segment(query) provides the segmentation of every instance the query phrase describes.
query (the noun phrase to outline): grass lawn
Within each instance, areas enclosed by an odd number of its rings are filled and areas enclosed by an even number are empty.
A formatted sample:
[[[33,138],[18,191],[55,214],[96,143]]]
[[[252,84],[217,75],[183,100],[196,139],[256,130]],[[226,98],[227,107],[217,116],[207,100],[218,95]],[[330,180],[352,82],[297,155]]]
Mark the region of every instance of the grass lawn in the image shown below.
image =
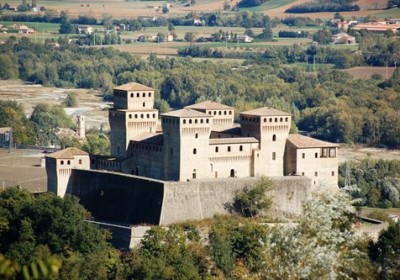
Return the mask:
[[[379,18],[400,18],[400,8],[393,8],[395,9],[385,10],[380,10],[379,12],[372,14],[375,16]]]
[[[252,11],[256,12],[272,10],[289,4],[294,2],[297,0],[272,0],[270,1],[269,1],[260,6],[253,7],[247,8],[240,8],[240,10]],[[271,16],[273,16],[272,14]]]
[[[361,213],[365,215],[366,214],[368,214],[374,211],[382,212],[388,214],[394,214],[400,216],[400,208],[377,208],[365,207],[361,207]]]

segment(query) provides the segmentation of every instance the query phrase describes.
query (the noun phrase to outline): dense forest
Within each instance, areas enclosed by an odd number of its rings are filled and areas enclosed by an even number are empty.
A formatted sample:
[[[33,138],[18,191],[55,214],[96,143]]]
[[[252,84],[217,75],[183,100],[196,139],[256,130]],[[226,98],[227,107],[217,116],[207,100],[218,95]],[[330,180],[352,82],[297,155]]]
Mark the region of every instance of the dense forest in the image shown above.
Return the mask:
[[[291,13],[304,13],[325,12],[329,12],[352,11],[357,11],[361,8],[357,5],[352,4],[358,0],[316,0],[318,1],[308,2],[303,4],[297,5],[292,6],[285,11]]]
[[[353,225],[356,220],[356,212],[345,195],[317,195],[303,205],[304,214],[290,226],[275,220],[275,226],[270,227],[267,222],[272,219],[260,214],[250,219],[236,215],[216,217],[208,220],[171,225],[167,227],[152,227],[138,246],[131,250],[122,252],[114,249],[109,245],[110,234],[87,221],[91,217],[74,197],[67,196],[63,199],[49,193],[36,195],[15,188],[0,192],[0,278],[13,279],[228,279],[367,279],[396,279],[400,272],[398,257],[400,253],[400,223],[392,224],[380,234],[379,239],[375,242],[365,237],[357,237],[353,231]]]
[[[360,205],[364,206],[385,208],[394,207],[400,207],[400,183],[399,179],[400,175],[400,161],[396,160],[382,160],[365,159],[358,162],[352,161],[342,164],[339,168],[339,186],[349,192],[354,199],[361,199]]]
[[[106,99],[111,97],[113,86],[135,81],[156,88],[156,106],[164,112],[172,108],[178,108],[207,99],[221,102],[236,108],[237,112],[262,106],[269,106],[290,112],[294,117],[294,124],[314,137],[335,142],[360,143],[376,146],[400,147],[400,140],[397,136],[400,130],[399,67],[391,78],[386,81],[379,77],[368,80],[356,80],[345,72],[327,68],[322,71],[306,72],[303,67],[292,64],[305,54],[303,48],[296,46],[268,50],[264,55],[264,63],[253,63],[249,60],[247,66],[211,63],[206,61],[196,62],[188,58],[172,58],[160,59],[153,55],[146,61],[134,56],[108,48],[97,49],[76,47],[61,43],[61,47],[57,49],[33,43],[23,37],[19,42],[11,38],[0,46],[0,78],[5,79],[19,78],[41,84],[65,87],[76,87],[101,89]],[[395,59],[396,55],[388,56],[389,52],[400,46],[390,38],[380,37],[380,41],[360,47],[371,51],[364,55],[347,55],[339,59],[345,65],[347,60],[354,61]],[[314,55],[316,61],[328,59],[330,49],[316,46],[312,46],[306,50],[306,62],[311,63]],[[22,117],[20,129],[27,129]],[[368,40],[371,42],[376,37],[370,36]],[[11,125],[9,121],[1,125]],[[22,137],[20,143],[25,141]]]

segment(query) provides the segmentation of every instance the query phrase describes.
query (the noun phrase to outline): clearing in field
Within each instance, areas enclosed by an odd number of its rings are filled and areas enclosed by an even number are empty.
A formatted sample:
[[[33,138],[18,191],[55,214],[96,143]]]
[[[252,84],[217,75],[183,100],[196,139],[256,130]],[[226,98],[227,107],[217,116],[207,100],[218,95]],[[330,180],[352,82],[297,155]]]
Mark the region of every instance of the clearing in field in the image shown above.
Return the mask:
[[[395,69],[394,67],[353,67],[355,68],[351,68],[344,70],[342,70],[350,74],[355,78],[366,79],[370,79],[373,74],[377,74],[381,76],[382,78],[387,79],[388,79],[392,76]]]

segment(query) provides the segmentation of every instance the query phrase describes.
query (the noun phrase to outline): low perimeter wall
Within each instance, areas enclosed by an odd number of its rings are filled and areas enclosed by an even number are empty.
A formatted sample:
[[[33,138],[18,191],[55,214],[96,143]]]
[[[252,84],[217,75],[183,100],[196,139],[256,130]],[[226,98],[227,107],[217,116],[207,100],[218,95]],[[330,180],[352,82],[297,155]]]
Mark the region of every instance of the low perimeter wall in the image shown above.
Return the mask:
[[[195,220],[212,217],[216,214],[227,214],[226,205],[232,202],[235,192],[246,186],[251,186],[258,178],[236,178],[201,180],[193,180],[186,182],[166,182],[132,175],[94,170],[73,170],[72,177],[73,182],[67,192],[79,197],[81,202],[93,215],[96,220],[100,220],[131,225],[147,224],[154,225],[166,225],[187,220]],[[273,209],[276,213],[286,215],[299,215],[301,211],[301,204],[311,196],[311,180],[305,177],[288,176],[272,178],[276,186],[270,194],[273,198]]]

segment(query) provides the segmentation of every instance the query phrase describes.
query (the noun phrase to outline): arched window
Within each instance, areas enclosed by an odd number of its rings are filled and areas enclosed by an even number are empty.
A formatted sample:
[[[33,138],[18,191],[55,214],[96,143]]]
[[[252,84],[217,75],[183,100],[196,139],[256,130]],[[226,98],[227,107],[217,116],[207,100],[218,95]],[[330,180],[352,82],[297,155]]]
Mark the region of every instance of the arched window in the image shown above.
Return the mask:
[[[239,147],[239,151],[243,151],[243,146],[241,144]]]
[[[198,133],[195,133],[195,137],[197,140],[198,136]]]
[[[129,119],[133,118],[132,117],[132,114],[129,114]]]
[[[229,152],[231,152],[231,147],[229,145],[227,148],[228,153]]]
[[[143,107],[145,107],[145,102],[143,102]]]
[[[283,120],[283,118],[280,118],[280,122],[284,121]]]
[[[219,149],[218,147],[219,146],[215,147],[215,152],[218,153]]]
[[[148,95],[148,97],[151,97],[151,92],[149,92]]]
[[[288,117],[286,117],[285,119],[286,123],[288,121]]]
[[[64,163],[64,161],[62,159],[60,163],[62,166]]]
[[[134,116],[136,120],[138,116],[138,115],[136,113]]]
[[[230,173],[230,177],[235,177],[235,170],[233,169],[231,169]]]
[[[191,118],[190,120],[189,118],[189,124],[193,123],[192,122]]]
[[[143,92],[142,95],[142,97],[146,97],[146,93]]]
[[[272,137],[272,141],[276,141],[276,136],[275,133]]]
[[[130,96],[131,96],[132,99],[134,96],[134,94],[132,92]]]
[[[183,123],[184,124],[186,124],[186,120],[184,118]]]
[[[197,154],[197,149],[195,147],[193,150],[193,154]]]
[[[209,119],[208,120],[207,118],[206,123],[209,123]]]
[[[140,94],[138,92],[136,96],[139,97],[140,97]]]

